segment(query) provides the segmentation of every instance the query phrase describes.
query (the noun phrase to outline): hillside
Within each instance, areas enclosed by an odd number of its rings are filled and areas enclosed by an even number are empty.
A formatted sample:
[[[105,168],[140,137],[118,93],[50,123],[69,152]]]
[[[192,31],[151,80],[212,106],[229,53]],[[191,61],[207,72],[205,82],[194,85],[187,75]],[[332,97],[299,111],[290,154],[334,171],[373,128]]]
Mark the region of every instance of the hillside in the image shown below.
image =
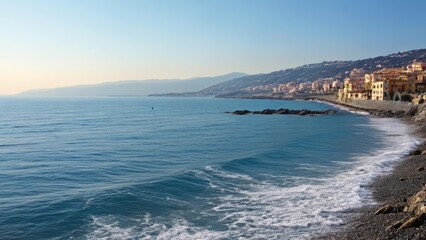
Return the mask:
[[[151,94],[158,94],[170,92],[192,92],[199,91],[212,85],[221,83],[229,80],[247,75],[243,73],[230,73],[230,74],[213,77],[204,77],[181,80],[176,79],[172,80],[140,80],[120,81],[89,85],[81,85],[66,87],[50,89],[31,90],[19,94],[19,96],[47,96],[51,97],[84,96],[145,96]]]
[[[351,70],[355,68],[363,69],[367,72],[371,72],[383,68],[389,68],[405,66],[412,62],[413,60],[426,61],[426,49],[419,49],[400,53],[396,53],[385,56],[353,61],[331,61],[306,65],[295,68],[277,71],[265,74],[251,75],[235,79],[214,85],[194,94],[195,95],[223,95],[232,96],[234,93],[239,94],[244,88],[272,84],[278,84],[292,82],[299,82],[314,81],[320,78],[333,78],[341,80],[348,76]]]

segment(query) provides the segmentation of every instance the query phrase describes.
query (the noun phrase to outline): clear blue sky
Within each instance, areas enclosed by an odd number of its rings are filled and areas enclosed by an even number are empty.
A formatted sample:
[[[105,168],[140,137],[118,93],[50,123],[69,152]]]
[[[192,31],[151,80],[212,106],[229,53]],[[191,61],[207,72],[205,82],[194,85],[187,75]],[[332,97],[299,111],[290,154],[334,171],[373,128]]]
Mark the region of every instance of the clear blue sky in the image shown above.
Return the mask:
[[[353,60],[426,47],[426,33],[424,26],[426,0],[403,1],[399,0],[279,0],[167,0],[137,1],[115,0],[24,1],[20,0],[0,0],[0,94],[13,93],[28,89],[52,87],[117,80],[159,78],[182,78],[218,75],[236,71],[251,73],[267,72],[326,60]]]

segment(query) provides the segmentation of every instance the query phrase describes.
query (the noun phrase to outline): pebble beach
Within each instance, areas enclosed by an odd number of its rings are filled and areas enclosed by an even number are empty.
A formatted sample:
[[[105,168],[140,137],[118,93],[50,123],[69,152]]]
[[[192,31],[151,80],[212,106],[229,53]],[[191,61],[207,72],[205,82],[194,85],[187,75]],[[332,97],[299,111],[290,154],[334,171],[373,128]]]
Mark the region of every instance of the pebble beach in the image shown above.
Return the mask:
[[[403,115],[399,111],[395,111],[390,117],[397,117],[402,121],[412,127],[414,132],[420,140],[419,145],[412,151],[398,162],[390,173],[378,177],[368,186],[377,204],[369,206],[353,209],[352,216],[348,223],[343,226],[341,231],[331,233],[325,236],[318,237],[317,239],[402,239],[426,239],[426,227],[424,213],[418,214],[411,211],[410,205],[413,201],[417,201],[417,205],[425,206],[424,199],[419,197],[424,195],[426,182],[426,142],[425,144],[426,130],[425,121],[420,118],[421,111],[410,112],[409,106]],[[331,96],[319,97],[316,99],[342,105],[369,112],[374,117],[386,117],[386,112],[393,112],[386,108],[392,108],[391,104],[387,103],[384,109],[373,109],[369,106],[364,107],[358,103],[351,106],[351,103],[342,103],[335,101]],[[417,106],[418,109],[424,109],[424,106]],[[401,103],[396,103],[400,107]]]

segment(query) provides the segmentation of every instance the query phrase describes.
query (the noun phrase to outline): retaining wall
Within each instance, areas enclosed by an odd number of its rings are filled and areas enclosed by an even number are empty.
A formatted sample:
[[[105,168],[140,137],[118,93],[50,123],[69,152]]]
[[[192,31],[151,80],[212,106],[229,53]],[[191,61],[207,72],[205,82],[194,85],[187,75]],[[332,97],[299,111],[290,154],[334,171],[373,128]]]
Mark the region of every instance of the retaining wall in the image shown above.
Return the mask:
[[[325,95],[323,96],[316,96],[315,98],[319,100],[322,100],[335,103],[337,104],[341,104],[358,108],[367,110],[371,110],[394,111],[405,111],[414,104],[410,102],[389,101],[383,100],[384,101],[374,100],[354,100],[348,99],[345,101],[341,101],[337,100],[335,96],[331,95]]]

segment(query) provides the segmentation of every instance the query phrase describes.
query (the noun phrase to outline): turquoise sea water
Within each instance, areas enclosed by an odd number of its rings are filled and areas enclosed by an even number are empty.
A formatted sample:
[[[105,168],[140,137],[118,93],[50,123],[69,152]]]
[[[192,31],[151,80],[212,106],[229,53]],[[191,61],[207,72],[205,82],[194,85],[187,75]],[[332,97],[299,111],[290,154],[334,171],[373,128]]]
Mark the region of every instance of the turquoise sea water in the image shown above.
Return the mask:
[[[303,101],[246,100],[201,98],[86,98],[82,99],[62,98],[0,98],[0,239],[304,239],[336,229],[344,223],[354,207],[373,202],[366,185],[377,174],[389,171],[391,165],[415,144],[416,139],[408,134],[410,129],[395,119],[376,119],[342,109],[334,116],[259,115],[234,116],[223,112],[240,109],[259,110],[270,108],[310,109],[315,110],[335,108],[322,103]]]

